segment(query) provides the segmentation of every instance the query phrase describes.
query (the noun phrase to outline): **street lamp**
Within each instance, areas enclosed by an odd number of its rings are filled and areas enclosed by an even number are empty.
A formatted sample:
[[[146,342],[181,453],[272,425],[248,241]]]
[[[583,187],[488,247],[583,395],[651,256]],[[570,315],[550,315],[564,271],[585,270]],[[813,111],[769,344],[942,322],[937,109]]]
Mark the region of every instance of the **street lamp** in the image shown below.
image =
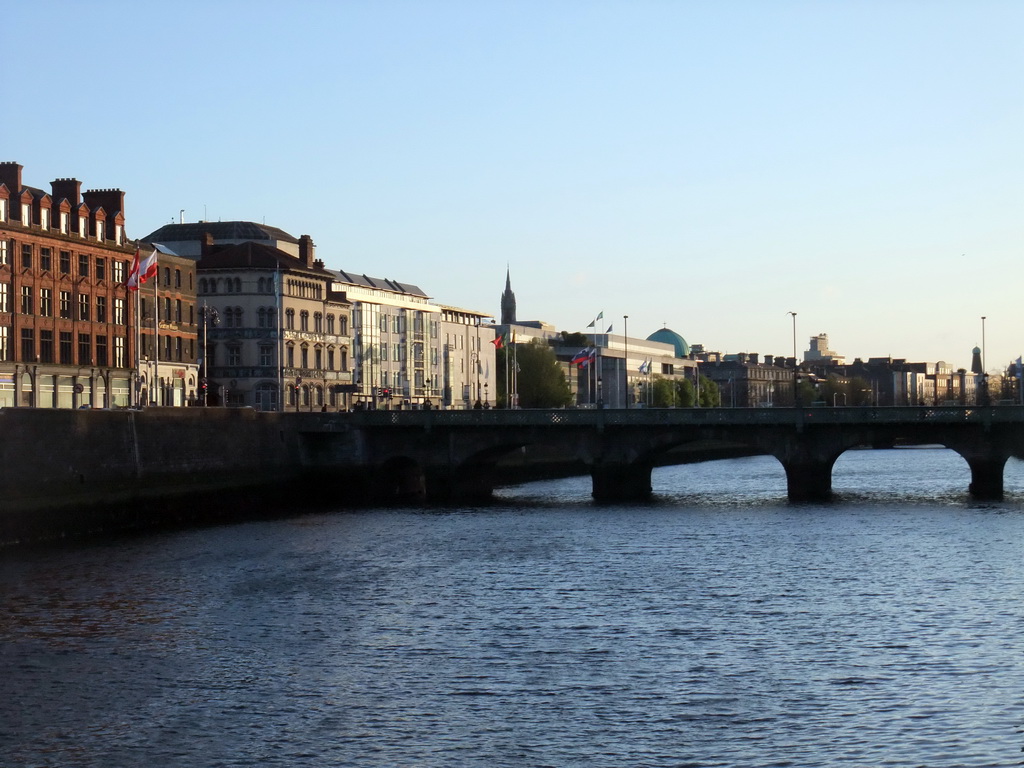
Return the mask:
[[[796,322],[797,312],[791,311],[786,314],[792,315],[792,326],[794,369],[794,405],[799,407],[798,366],[796,336]]]
[[[989,405],[988,376],[986,364],[986,353],[985,326],[986,316],[981,316],[982,340],[982,383],[983,389],[982,396],[984,405]]]
[[[624,381],[625,408],[629,409],[629,391],[628,354],[628,315],[623,315],[624,325],[624,375],[625,383]]]
[[[201,381],[202,389],[202,398],[203,406],[207,406],[208,380],[207,345],[208,327],[211,323],[215,326],[219,324],[219,314],[216,308],[207,306],[205,300],[200,311],[200,313],[203,324],[203,370]]]

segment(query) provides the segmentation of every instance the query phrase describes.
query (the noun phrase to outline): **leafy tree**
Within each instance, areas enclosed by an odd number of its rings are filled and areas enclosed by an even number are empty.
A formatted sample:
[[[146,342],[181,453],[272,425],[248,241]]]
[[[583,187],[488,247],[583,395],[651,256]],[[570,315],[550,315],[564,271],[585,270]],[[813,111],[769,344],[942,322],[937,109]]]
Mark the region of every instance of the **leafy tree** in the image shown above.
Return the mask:
[[[580,332],[575,332],[571,333],[566,331],[561,331],[562,343],[565,346],[573,347],[577,346],[583,348],[587,347],[589,345],[589,341],[586,335]]]
[[[518,382],[519,406],[525,408],[558,408],[570,404],[572,398],[568,383],[552,349],[536,338],[527,344],[519,344],[499,350],[496,356],[497,390],[497,407],[507,407],[508,395],[506,389],[506,370],[518,364]]]
[[[699,378],[700,391],[699,396],[700,407],[708,408],[713,407],[719,407],[721,404],[721,396],[719,388],[717,384],[701,374]]]

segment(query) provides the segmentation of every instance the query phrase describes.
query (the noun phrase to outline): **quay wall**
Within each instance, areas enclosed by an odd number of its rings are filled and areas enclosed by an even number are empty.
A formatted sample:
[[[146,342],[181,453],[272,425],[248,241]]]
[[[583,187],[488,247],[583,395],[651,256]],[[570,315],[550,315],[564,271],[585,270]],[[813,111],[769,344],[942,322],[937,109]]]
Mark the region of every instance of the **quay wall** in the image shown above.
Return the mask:
[[[298,481],[303,473],[302,451],[295,420],[276,413],[262,413],[247,409],[214,409],[148,408],[144,410],[79,410],[0,408],[0,544],[185,520],[195,516],[228,515],[270,501],[271,495]]]

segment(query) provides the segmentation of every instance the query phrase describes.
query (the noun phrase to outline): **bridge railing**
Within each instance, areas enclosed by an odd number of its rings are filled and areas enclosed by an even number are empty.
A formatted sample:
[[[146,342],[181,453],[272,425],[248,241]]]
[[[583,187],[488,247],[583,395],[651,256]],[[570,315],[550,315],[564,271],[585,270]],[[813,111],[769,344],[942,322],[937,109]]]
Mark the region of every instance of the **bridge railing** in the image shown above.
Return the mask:
[[[353,426],[444,427],[583,426],[604,427],[658,425],[795,425],[935,423],[1024,423],[1024,406],[997,406],[981,407],[941,406],[934,407],[701,408],[587,409],[504,409],[449,411],[361,411],[346,413],[312,413],[295,415],[314,421],[321,430],[345,424]]]

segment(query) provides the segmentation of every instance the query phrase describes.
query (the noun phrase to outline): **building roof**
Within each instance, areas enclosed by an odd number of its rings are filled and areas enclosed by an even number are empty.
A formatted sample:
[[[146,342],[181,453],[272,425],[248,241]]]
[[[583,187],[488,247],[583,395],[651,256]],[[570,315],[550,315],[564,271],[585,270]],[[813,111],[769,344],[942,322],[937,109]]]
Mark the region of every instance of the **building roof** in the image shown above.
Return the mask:
[[[282,241],[297,244],[299,240],[285,231],[275,227],[244,221],[228,221],[224,222],[201,222],[173,224],[166,224],[143,238],[145,241],[159,242],[201,241],[204,233],[210,233],[215,241],[222,240]]]
[[[416,296],[424,298],[430,298],[419,287],[384,278],[373,278],[364,274],[356,275],[340,270],[327,270],[336,276],[337,282],[368,288]]]
[[[670,344],[674,347],[676,358],[687,358],[690,354],[690,347],[683,337],[677,333],[666,327],[653,333],[647,337],[647,340],[660,342]]]
[[[332,275],[330,271],[318,266],[308,267],[300,260],[291,254],[263,243],[248,241],[234,245],[225,246],[203,256],[196,267],[201,270],[214,269],[240,269],[244,268],[263,269],[276,269],[311,272],[329,279]]]

